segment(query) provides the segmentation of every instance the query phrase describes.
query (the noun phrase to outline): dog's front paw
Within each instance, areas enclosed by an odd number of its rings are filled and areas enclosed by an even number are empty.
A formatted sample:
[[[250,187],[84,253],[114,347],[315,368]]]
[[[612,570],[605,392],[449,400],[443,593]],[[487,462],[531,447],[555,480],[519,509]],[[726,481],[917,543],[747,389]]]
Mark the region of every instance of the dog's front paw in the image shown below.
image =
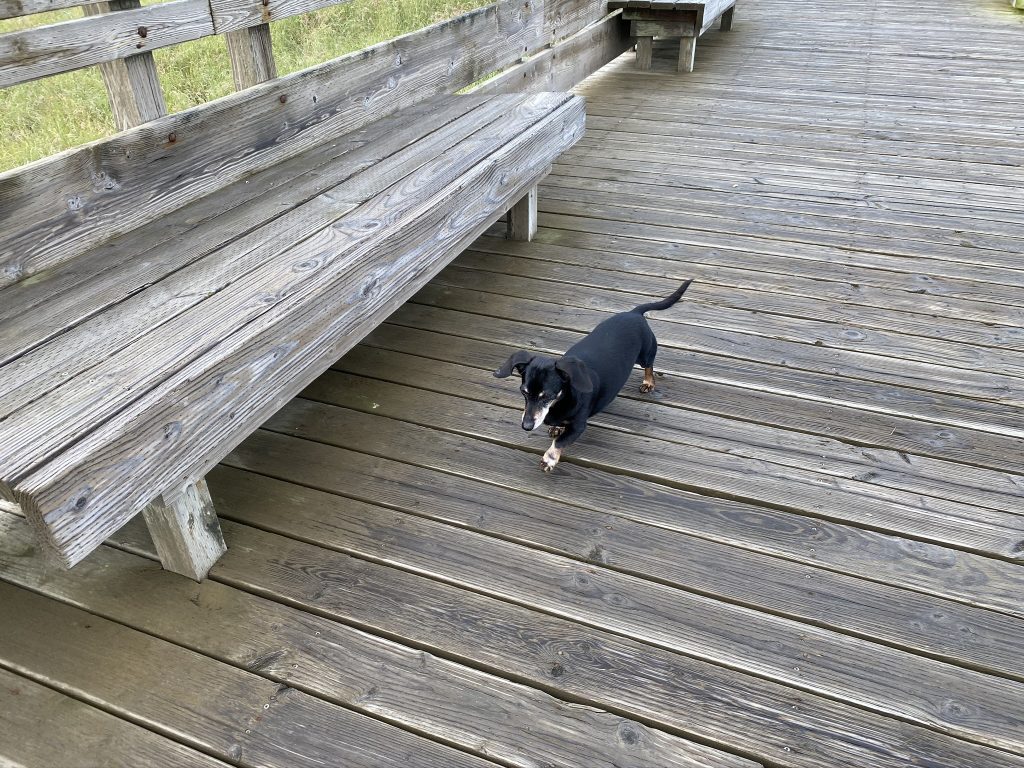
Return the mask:
[[[556,439],[564,433],[566,428],[563,426],[551,426],[548,431],[550,438]]]
[[[547,450],[542,459],[541,468],[546,472],[551,472],[559,462],[561,451],[553,446]]]
[[[639,391],[643,394],[647,394],[653,391],[656,387],[656,383],[653,381],[649,381],[645,380],[640,384]]]

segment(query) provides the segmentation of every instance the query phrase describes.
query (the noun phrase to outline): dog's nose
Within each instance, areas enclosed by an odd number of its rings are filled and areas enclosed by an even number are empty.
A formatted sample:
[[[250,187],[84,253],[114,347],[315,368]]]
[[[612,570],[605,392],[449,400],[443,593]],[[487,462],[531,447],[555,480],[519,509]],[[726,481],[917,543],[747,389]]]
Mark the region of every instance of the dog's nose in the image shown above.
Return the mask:
[[[521,425],[524,430],[528,431],[532,431],[535,427],[535,422],[532,418],[528,417],[524,417]]]

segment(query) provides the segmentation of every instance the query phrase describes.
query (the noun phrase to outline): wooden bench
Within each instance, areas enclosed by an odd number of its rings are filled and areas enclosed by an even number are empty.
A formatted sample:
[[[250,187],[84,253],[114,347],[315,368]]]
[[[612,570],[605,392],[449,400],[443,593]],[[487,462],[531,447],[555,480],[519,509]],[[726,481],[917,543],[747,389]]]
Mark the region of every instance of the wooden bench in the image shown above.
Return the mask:
[[[0,496],[21,508],[45,546],[64,566],[72,566],[137,513],[144,513],[165,567],[200,580],[225,548],[203,475],[506,212],[510,237],[528,240],[536,227],[536,186],[558,156],[583,135],[584,103],[568,93],[502,93],[573,84],[629,46],[616,17],[592,16],[600,0],[556,0],[554,8],[505,2],[291,76],[273,79],[213,103],[144,123],[121,134],[0,175]],[[513,67],[468,96],[451,94],[498,67]],[[552,23],[573,33],[551,45]]]
[[[636,58],[638,69],[645,71],[652,69],[654,37],[679,38],[678,72],[689,72],[693,70],[697,38],[710,28],[718,20],[723,31],[731,31],[735,7],[735,0],[696,0],[688,2],[675,2],[671,0],[610,0],[609,9],[622,9],[623,19],[630,22],[630,34],[636,41]]]

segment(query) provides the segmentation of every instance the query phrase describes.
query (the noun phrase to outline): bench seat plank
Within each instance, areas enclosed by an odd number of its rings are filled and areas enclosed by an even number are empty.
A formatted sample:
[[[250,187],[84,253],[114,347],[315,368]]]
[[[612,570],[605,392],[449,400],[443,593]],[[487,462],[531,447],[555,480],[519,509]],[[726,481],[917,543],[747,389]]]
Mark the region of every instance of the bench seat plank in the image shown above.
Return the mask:
[[[20,450],[2,452],[2,478],[32,521],[66,564],[75,563],[161,492],[200,476],[262,421],[393,310],[533,186],[556,157],[582,135],[583,101],[567,95],[545,94],[531,97],[505,96],[487,101],[501,106],[503,116],[414,170],[396,168],[391,188],[345,186],[315,199],[318,206],[336,206],[317,232],[183,314],[162,325],[91,370],[0,422],[0,446],[17,436]]]
[[[436,105],[432,114],[416,108],[410,118],[385,119],[366,137],[336,142],[349,148],[340,157],[324,166],[315,166],[286,185],[278,185],[256,200],[245,193],[273,175],[273,168],[261,174],[258,182],[231,185],[206,204],[219,215],[189,230],[184,229],[202,213],[203,201],[168,216],[174,244],[165,238],[153,247],[148,232],[138,231],[115,242],[116,262],[108,267],[106,257],[112,249],[105,247],[82,268],[75,259],[62,269],[73,274],[67,280],[59,273],[51,275],[59,291],[39,305],[35,284],[20,283],[0,293],[15,317],[0,324],[0,370],[4,373],[5,389],[0,394],[0,420],[91,368],[161,324],[186,311],[251,270],[279,244],[281,249],[316,232],[320,221],[310,214],[318,194],[355,184],[366,190],[385,188],[404,164],[412,171],[432,156],[438,145],[420,140],[444,127],[444,142],[453,144],[491,120],[502,105],[494,101],[485,111],[483,98],[451,98],[451,105]],[[238,204],[230,208],[217,204],[226,199]],[[306,155],[288,162],[292,167]],[[307,163],[321,153],[313,152]]]
[[[141,395],[224,337],[251,322],[276,323],[300,297],[322,290],[325,281],[342,272],[369,249],[379,229],[401,223],[402,211],[414,209],[423,196],[435,193],[549,111],[546,97],[529,101],[507,117],[505,113],[522,97],[498,96],[490,99],[489,123],[481,130],[444,149],[443,135],[425,137],[420,168],[391,167],[392,175],[364,181],[361,173],[347,183],[327,190],[297,209],[291,217],[260,233],[256,242],[245,242],[248,252],[225,256],[256,256],[228,285],[214,285],[212,293],[178,316],[160,325],[117,353],[0,422],[0,473],[4,480],[21,477],[79,435],[93,429]],[[390,187],[398,183],[401,209],[394,206],[395,193]],[[188,290],[203,294],[203,282],[192,283]]]

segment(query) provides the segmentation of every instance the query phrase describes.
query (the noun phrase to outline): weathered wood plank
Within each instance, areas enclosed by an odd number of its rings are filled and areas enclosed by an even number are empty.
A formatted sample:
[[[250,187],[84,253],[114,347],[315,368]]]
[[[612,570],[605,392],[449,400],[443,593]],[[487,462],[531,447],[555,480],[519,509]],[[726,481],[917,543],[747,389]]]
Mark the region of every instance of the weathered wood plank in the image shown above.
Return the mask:
[[[556,43],[519,65],[512,67],[471,90],[475,93],[500,93],[568,90],[627,50],[631,43],[618,14],[612,14],[566,39]]]
[[[715,430],[735,428],[743,432],[740,442],[744,446],[760,444],[750,431],[769,426],[809,435],[795,440],[799,446],[806,438],[808,447],[815,436],[826,437],[825,446],[837,440],[844,444],[843,452],[862,451],[866,462],[909,466],[901,457],[907,455],[912,465],[921,457],[938,458],[964,467],[985,466],[1012,474],[1020,469],[1015,457],[1024,451],[1024,439],[933,423],[921,418],[910,418],[797,396],[797,392],[773,392],[716,380],[692,370],[679,383],[679,391],[664,389],[656,399],[657,403],[685,410],[691,427],[706,434],[700,424],[724,422],[705,419],[704,414],[728,419],[731,427],[716,426]],[[347,357],[369,353],[368,347],[412,354],[435,360],[475,366],[484,371],[493,370],[494,362],[507,356],[509,344],[462,336],[457,338],[418,328],[385,323]],[[530,342],[551,355],[565,350],[560,341],[571,343],[570,338],[556,336]],[[638,393],[625,391],[619,396],[634,402],[644,402]],[[486,321],[485,327],[493,327],[493,321]],[[336,367],[344,370],[344,359]],[[681,374],[671,371],[672,378]],[[785,450],[776,456],[785,457]]]
[[[235,88],[239,91],[277,77],[277,70],[272,48],[271,30],[268,23],[262,23],[251,27],[227,32],[224,36],[228,51]]]
[[[518,13],[518,3],[509,0],[350,55],[325,65],[274,80],[221,100],[160,119],[114,138],[82,147],[18,171],[0,175],[0,286],[13,283],[139,227],[227,185],[412,104],[467,86],[487,73],[519,61],[524,51],[540,45],[542,16]],[[208,157],[231,158],[211,168]]]
[[[946,461],[934,461],[920,456],[848,445],[842,434],[808,435],[697,413],[687,409],[688,387],[667,376],[657,401],[640,395],[635,381],[631,381],[615,402],[589,421],[629,433],[728,453],[815,472],[977,506],[1019,514],[1024,475],[1013,472],[997,472]],[[460,339],[450,339],[447,349],[428,346],[414,354],[432,358],[431,370],[423,375],[423,387],[439,393],[462,392],[466,397],[515,409],[520,405],[509,398],[508,387],[497,386],[484,378],[508,352],[508,348],[490,344],[491,358],[478,368],[470,367],[472,350]],[[418,387],[415,371],[427,365],[425,360],[379,350],[372,353],[358,346],[335,365],[335,369]],[[425,382],[433,380],[438,385],[427,387]],[[346,400],[348,407],[359,407]],[[791,400],[790,408],[799,407]],[[446,358],[458,365],[443,362]]]
[[[668,530],[643,511],[624,510],[592,493],[585,492],[571,503],[537,494],[538,484],[519,474],[496,480],[496,473],[478,466],[521,466],[513,451],[437,434],[386,420],[380,423],[389,439],[356,439],[349,449],[331,449],[306,441],[257,432],[228,459],[231,464],[293,483],[315,487],[477,531],[699,593],[842,632],[884,640],[888,645],[1019,680],[1020,618],[980,609],[973,596],[990,605],[987,588],[1001,590],[1004,604],[1019,583],[1008,566],[1003,569],[1011,578],[1000,588],[997,577],[971,589],[951,590],[960,603],[828,571],[828,558],[797,564],[739,547],[739,539],[708,542],[712,526],[702,521],[700,538]],[[355,393],[346,392],[336,401],[397,418],[405,416],[393,390],[383,390],[374,400],[369,382]],[[878,562],[878,580],[887,577],[899,556],[894,537],[878,536],[872,549],[866,536],[860,567]],[[470,453],[458,476],[446,472],[445,454]],[[786,514],[749,506],[749,514],[785,525]],[[949,636],[949,626],[971,627],[969,639]],[[939,549],[949,562],[958,557],[956,552]],[[481,513],[481,498],[487,498],[486,513]]]
[[[195,747],[236,765],[244,754],[249,763],[292,768],[322,765],[342,754],[352,767],[404,766],[485,768],[494,764],[439,744],[278,683],[28,591],[0,581],[0,599],[14,618],[0,625],[0,662],[26,676],[53,685],[61,692],[148,723],[165,732],[185,733]]]
[[[129,56],[213,34],[213,26],[206,0],[175,0],[165,3],[59,23],[0,35],[0,88]]]
[[[143,509],[142,513],[164,569],[201,582],[226,548],[217,517],[205,480],[201,479],[187,485],[177,493],[163,495]]]
[[[538,190],[536,186],[530,189],[525,196],[514,204],[508,211],[507,224],[507,235],[509,239],[519,241],[531,241],[537,232],[537,200]]]
[[[134,55],[100,63],[99,66],[117,129],[125,130],[165,115],[167,110],[154,59],[151,52],[145,51]],[[115,11],[126,11],[142,7],[139,0],[112,0],[84,6],[83,11],[86,16],[99,16]]]
[[[301,493],[302,503],[288,502],[289,515],[281,515],[279,504],[267,516],[266,495],[247,502],[244,485],[224,483],[222,494],[217,480],[212,487],[218,506],[234,509],[237,490],[239,516],[258,515],[267,527],[293,532],[298,539],[321,541],[330,550],[227,522],[228,536],[239,545],[230,550],[214,572],[216,577],[241,588],[257,590],[319,614],[333,617],[450,657],[473,659],[478,666],[589,705],[632,713],[665,730],[717,744],[789,768],[816,768],[837,762],[873,768],[906,768],[907,761],[952,760],[965,765],[1020,768],[1022,758],[961,741],[906,723],[898,724],[856,707],[792,689],[590,627],[418,575],[379,565],[380,541],[375,541],[367,557],[353,558],[338,552],[365,538],[349,534],[349,522],[368,533],[358,514],[334,522],[336,504],[349,503],[315,491],[288,486],[286,493]],[[131,524],[117,534],[120,544],[152,557],[151,547]]]
[[[91,0],[0,0],[0,20],[59,10],[66,8],[71,8],[90,4]]]
[[[221,499],[213,485],[218,507],[235,509],[229,516],[260,520],[277,529],[302,515],[280,516],[280,504],[268,503],[268,488],[276,486],[288,494],[301,493],[304,508],[314,507],[313,499],[321,498],[331,512],[320,511],[318,540],[340,549],[438,578],[453,584],[571,619],[599,630],[611,628],[619,634],[705,659],[714,659],[736,669],[757,669],[757,674],[785,681],[804,690],[817,689],[831,697],[886,711],[940,732],[967,734],[989,740],[1003,732],[1013,743],[1016,728],[1012,699],[1022,694],[1020,685],[872,644],[705,599],[653,583],[614,573],[598,565],[576,562],[506,542],[310,490],[270,481],[258,490],[250,483],[231,484],[248,500],[242,504]],[[953,703],[972,707],[970,724],[948,713]],[[773,639],[769,649],[760,644],[764,637]],[[735,635],[730,616],[737,620]]]
[[[9,517],[0,519],[0,571],[7,580],[250,671],[457,746],[469,752],[514,764],[573,764],[579,760],[597,768],[627,765],[642,768],[753,768],[749,761],[712,750],[622,717],[594,709],[577,707],[550,694],[362,632],[340,623],[208,579],[200,588],[162,574],[146,559],[103,546],[72,572],[48,570],[39,558],[18,556],[33,544],[25,523]],[[621,738],[624,732],[635,733],[639,739]]]
[[[129,722],[4,669],[0,669],[0,763],[6,766],[45,766],[49,768],[80,768],[84,766],[104,766],[108,768],[135,768],[140,765],[164,768],[225,768],[228,764],[170,740]]]

